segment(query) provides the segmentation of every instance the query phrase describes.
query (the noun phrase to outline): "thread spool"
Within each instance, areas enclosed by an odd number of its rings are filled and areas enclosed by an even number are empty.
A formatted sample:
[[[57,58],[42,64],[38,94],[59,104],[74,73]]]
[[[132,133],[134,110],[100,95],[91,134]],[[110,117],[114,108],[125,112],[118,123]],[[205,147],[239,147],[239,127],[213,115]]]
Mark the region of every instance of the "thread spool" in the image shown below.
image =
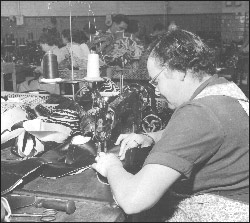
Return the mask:
[[[103,81],[103,78],[100,77],[99,64],[99,55],[94,53],[92,53],[88,55],[87,71],[87,75],[84,79],[88,81]]]
[[[57,56],[50,51],[48,53],[44,55],[43,60],[43,74],[44,78],[49,79],[54,79],[59,77],[58,70],[58,65]]]

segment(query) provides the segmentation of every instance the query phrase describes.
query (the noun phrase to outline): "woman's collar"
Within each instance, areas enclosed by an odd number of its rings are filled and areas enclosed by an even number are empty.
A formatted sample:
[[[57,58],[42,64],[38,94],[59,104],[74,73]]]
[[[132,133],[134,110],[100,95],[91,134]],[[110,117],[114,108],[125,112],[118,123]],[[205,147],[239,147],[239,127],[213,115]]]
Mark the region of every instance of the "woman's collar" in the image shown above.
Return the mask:
[[[205,88],[212,83],[217,79],[218,79],[218,75],[216,74],[215,74],[214,75],[209,78],[209,79],[204,82],[196,89],[194,93],[190,99],[191,100],[192,100]]]

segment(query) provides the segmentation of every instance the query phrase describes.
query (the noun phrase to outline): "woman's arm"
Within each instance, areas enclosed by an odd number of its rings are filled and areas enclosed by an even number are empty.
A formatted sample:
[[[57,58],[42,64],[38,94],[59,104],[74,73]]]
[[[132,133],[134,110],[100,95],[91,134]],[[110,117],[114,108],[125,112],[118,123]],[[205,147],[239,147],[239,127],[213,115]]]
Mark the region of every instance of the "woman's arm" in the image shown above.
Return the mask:
[[[133,175],[129,173],[118,163],[119,161],[114,154],[106,154],[101,156],[97,159],[97,163],[92,165],[94,169],[95,169],[103,175],[107,177],[112,190],[112,192],[117,202],[122,209],[128,214],[134,214],[148,209],[154,206],[159,200],[163,195],[171,186],[181,175],[180,173],[175,170],[163,165],[155,164],[149,164],[144,166],[137,174]]]
[[[117,145],[121,144],[120,149],[119,155],[121,160],[123,160],[125,157],[126,151],[129,149],[134,148],[139,146],[143,148],[144,147],[154,146],[154,143],[158,142],[162,136],[162,134],[164,130],[160,130],[162,131],[148,133],[146,134],[137,134],[133,133],[129,134],[121,134],[118,138],[115,144],[116,145]]]

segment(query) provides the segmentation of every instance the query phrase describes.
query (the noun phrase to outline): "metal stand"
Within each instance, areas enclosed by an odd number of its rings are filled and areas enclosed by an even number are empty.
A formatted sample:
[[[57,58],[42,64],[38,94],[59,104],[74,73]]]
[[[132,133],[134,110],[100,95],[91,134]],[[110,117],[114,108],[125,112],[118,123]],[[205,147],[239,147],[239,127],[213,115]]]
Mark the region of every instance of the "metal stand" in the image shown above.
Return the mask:
[[[123,91],[123,71],[122,69],[120,76],[120,92],[122,95]]]
[[[61,93],[61,84],[71,84],[72,86],[72,97],[75,102],[75,84],[78,84],[82,82],[85,82],[85,80],[64,80],[66,81],[55,82],[59,84],[60,88],[60,95]]]

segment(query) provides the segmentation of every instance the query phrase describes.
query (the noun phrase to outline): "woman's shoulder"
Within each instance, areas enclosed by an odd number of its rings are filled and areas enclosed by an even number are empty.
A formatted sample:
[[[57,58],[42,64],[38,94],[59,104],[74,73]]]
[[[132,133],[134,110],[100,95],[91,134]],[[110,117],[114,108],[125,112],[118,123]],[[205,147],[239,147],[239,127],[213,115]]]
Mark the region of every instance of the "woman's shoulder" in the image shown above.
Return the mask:
[[[87,44],[84,43],[83,42],[80,46],[82,50],[87,51],[89,52],[89,48]]]
[[[66,48],[58,48],[58,47],[54,49],[53,52],[57,57],[58,62],[61,62],[65,57],[68,53],[68,52]]]
[[[85,43],[83,43],[79,45],[81,46],[79,47],[84,48],[88,48],[88,45]]]

